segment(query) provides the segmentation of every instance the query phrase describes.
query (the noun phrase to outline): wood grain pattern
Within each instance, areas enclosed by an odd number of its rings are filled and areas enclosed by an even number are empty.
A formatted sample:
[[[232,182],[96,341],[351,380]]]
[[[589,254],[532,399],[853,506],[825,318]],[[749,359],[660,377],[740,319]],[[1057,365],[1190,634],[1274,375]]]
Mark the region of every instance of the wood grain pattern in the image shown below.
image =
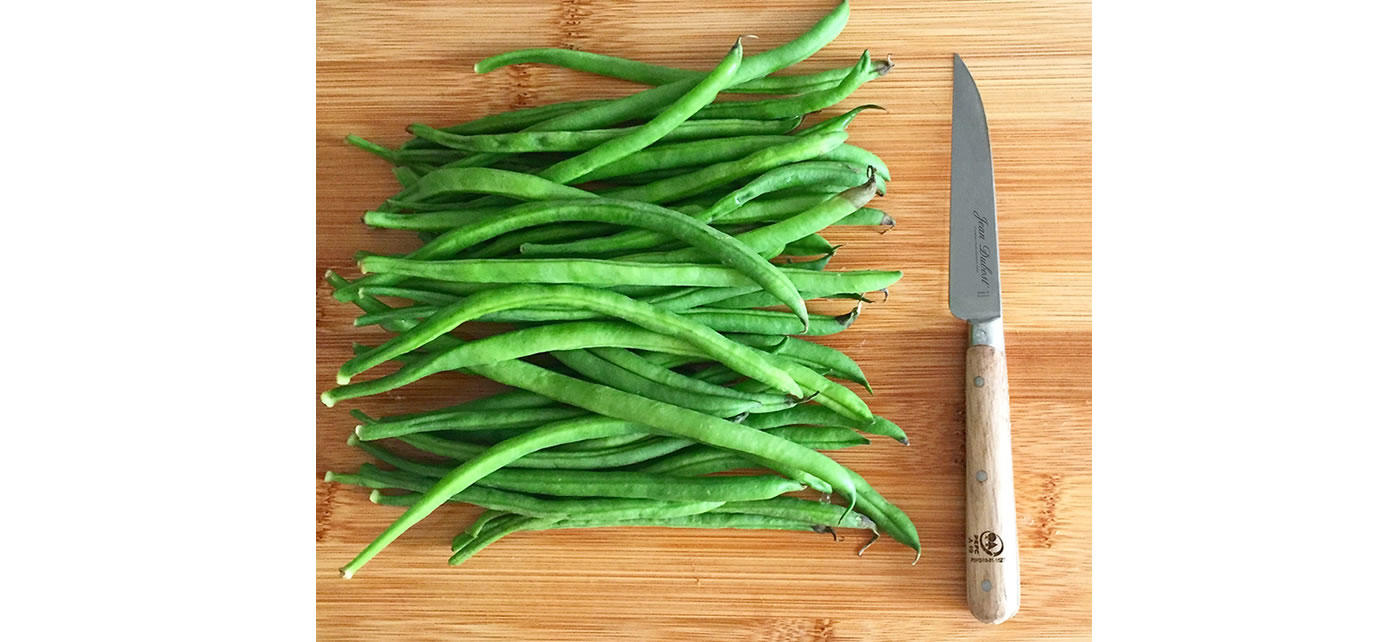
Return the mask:
[[[1010,416],[1006,356],[1004,352],[990,345],[977,345],[968,348],[964,378],[965,396],[966,511],[965,526],[967,600],[971,613],[985,623],[1000,623],[1013,616],[1020,605],[1020,560],[1015,505]]]
[[[853,329],[822,340],[857,357],[876,389],[871,409],[899,423],[912,437],[909,448],[885,440],[835,454],[910,514],[925,546],[923,560],[911,567],[909,550],[883,540],[859,558],[855,534],[838,543],[799,533],[705,533],[651,529],[527,533],[503,540],[461,567],[447,568],[448,541],[477,511],[465,506],[446,506],[405,535],[352,580],[339,580],[335,570],[393,519],[397,509],[371,505],[363,491],[319,483],[321,472],[355,468],[365,457],[343,443],[354,424],[344,408],[317,408],[316,515],[318,629],[325,639],[720,639],[809,640],[1088,637],[1090,628],[1090,353],[1090,8],[1088,2],[856,2],[843,35],[797,70],[809,71],[849,65],[864,50],[894,56],[897,67],[821,117],[872,101],[891,111],[862,113],[850,129],[851,141],[881,155],[893,173],[888,194],[875,204],[898,218],[898,227],[882,237],[863,227],[833,231],[829,238],[844,245],[831,264],[840,269],[899,267],[907,273],[886,302],[868,307]],[[708,69],[737,34],[758,34],[745,48],[756,53],[797,35],[830,8],[829,2],[650,1],[364,2],[321,0],[317,6],[317,266],[352,272],[354,250],[404,251],[415,245],[410,234],[366,229],[358,216],[397,189],[385,163],[340,142],[347,132],[396,144],[411,121],[442,126],[510,108],[630,93],[635,85],[547,67],[524,66],[476,76],[470,65],[484,56],[519,47],[570,46],[694,69]],[[960,53],[976,77],[988,115],[996,167],[1023,603],[1017,617],[992,628],[968,613],[964,595],[963,381],[966,328],[946,308],[948,161],[951,107],[951,55]],[[380,330],[350,326],[356,311],[329,298],[317,272],[317,392],[330,387],[353,342],[380,343]],[[493,383],[441,374],[401,390],[352,405],[373,414],[452,403],[496,388]]]

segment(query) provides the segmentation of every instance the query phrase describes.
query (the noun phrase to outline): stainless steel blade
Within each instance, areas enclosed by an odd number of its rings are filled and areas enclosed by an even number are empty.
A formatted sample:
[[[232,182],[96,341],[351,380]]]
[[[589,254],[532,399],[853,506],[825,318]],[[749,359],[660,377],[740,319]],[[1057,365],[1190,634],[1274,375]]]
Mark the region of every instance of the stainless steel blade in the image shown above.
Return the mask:
[[[949,307],[956,317],[973,322],[997,320],[1002,314],[993,169],[987,123],[979,91],[963,61],[954,55],[954,87],[952,121],[949,265]]]

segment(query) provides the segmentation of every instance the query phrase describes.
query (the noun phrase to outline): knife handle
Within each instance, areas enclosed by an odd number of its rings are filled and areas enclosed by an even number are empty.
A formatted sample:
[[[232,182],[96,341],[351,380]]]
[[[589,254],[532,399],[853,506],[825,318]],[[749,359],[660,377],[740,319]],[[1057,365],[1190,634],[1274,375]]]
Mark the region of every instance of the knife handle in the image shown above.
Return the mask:
[[[1005,621],[1016,613],[1020,604],[1019,558],[1011,454],[1008,383],[1004,350],[998,346],[974,345],[966,352],[966,565],[967,599],[970,610],[979,621],[993,624]]]

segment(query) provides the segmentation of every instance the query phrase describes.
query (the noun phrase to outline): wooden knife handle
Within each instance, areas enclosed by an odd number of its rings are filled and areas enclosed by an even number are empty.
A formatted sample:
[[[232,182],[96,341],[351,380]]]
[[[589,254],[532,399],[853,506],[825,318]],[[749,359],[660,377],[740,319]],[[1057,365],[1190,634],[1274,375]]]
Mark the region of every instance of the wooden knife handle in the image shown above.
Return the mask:
[[[983,344],[969,347],[966,356],[966,565],[967,599],[970,610],[980,621],[993,624],[1005,621],[1016,613],[1020,604],[1019,558],[1011,455],[1008,382],[1004,350]]]

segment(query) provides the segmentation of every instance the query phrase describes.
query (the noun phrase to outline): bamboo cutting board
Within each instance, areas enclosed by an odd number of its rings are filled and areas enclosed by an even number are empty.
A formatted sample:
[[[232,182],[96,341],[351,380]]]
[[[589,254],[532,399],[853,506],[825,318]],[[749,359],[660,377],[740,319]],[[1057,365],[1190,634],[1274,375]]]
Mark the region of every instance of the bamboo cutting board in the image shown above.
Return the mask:
[[[315,516],[318,630],[325,639],[620,639],[911,640],[956,637],[1088,637],[1090,629],[1090,133],[1090,11],[1089,2],[856,2],[841,37],[796,69],[806,71],[850,65],[866,47],[875,56],[892,55],[897,67],[820,117],[824,119],[861,103],[878,103],[890,111],[862,113],[850,127],[851,141],[882,156],[892,171],[888,194],[872,204],[892,214],[899,224],[883,237],[869,228],[832,228],[826,236],[841,245],[832,269],[901,268],[906,276],[847,331],[822,340],[857,358],[877,391],[868,404],[909,432],[912,446],[876,438],[871,445],[832,453],[912,516],[924,544],[923,560],[911,567],[912,552],[886,538],[857,558],[864,537],[851,531],[838,542],[817,534],[623,529],[518,534],[497,543],[459,568],[447,567],[448,542],[477,512],[472,506],[446,506],[406,534],[349,581],[335,572],[401,510],[369,504],[366,491],[319,482],[325,470],[352,471],[367,457],[344,443],[354,424],[344,407],[318,408]],[[416,245],[409,233],[368,230],[358,217],[398,189],[385,163],[341,142],[348,132],[397,145],[410,121],[442,126],[509,109],[637,91],[636,85],[533,64],[476,76],[471,63],[494,53],[522,47],[565,46],[693,69],[709,69],[740,34],[755,34],[745,51],[760,52],[801,33],[835,4],[826,0],[593,2],[364,2],[318,1],[317,64],[317,267],[354,275],[354,250],[405,251]],[[963,604],[963,382],[966,325],[949,315],[945,301],[952,53],[960,53],[976,77],[987,110],[996,166],[1023,588],[1020,615],[996,628],[977,623]],[[334,385],[334,371],[350,354],[351,342],[380,343],[386,336],[376,328],[352,328],[355,308],[334,302],[317,281],[317,393]],[[494,390],[493,383],[441,374],[397,392],[351,404],[375,415],[448,405]]]

